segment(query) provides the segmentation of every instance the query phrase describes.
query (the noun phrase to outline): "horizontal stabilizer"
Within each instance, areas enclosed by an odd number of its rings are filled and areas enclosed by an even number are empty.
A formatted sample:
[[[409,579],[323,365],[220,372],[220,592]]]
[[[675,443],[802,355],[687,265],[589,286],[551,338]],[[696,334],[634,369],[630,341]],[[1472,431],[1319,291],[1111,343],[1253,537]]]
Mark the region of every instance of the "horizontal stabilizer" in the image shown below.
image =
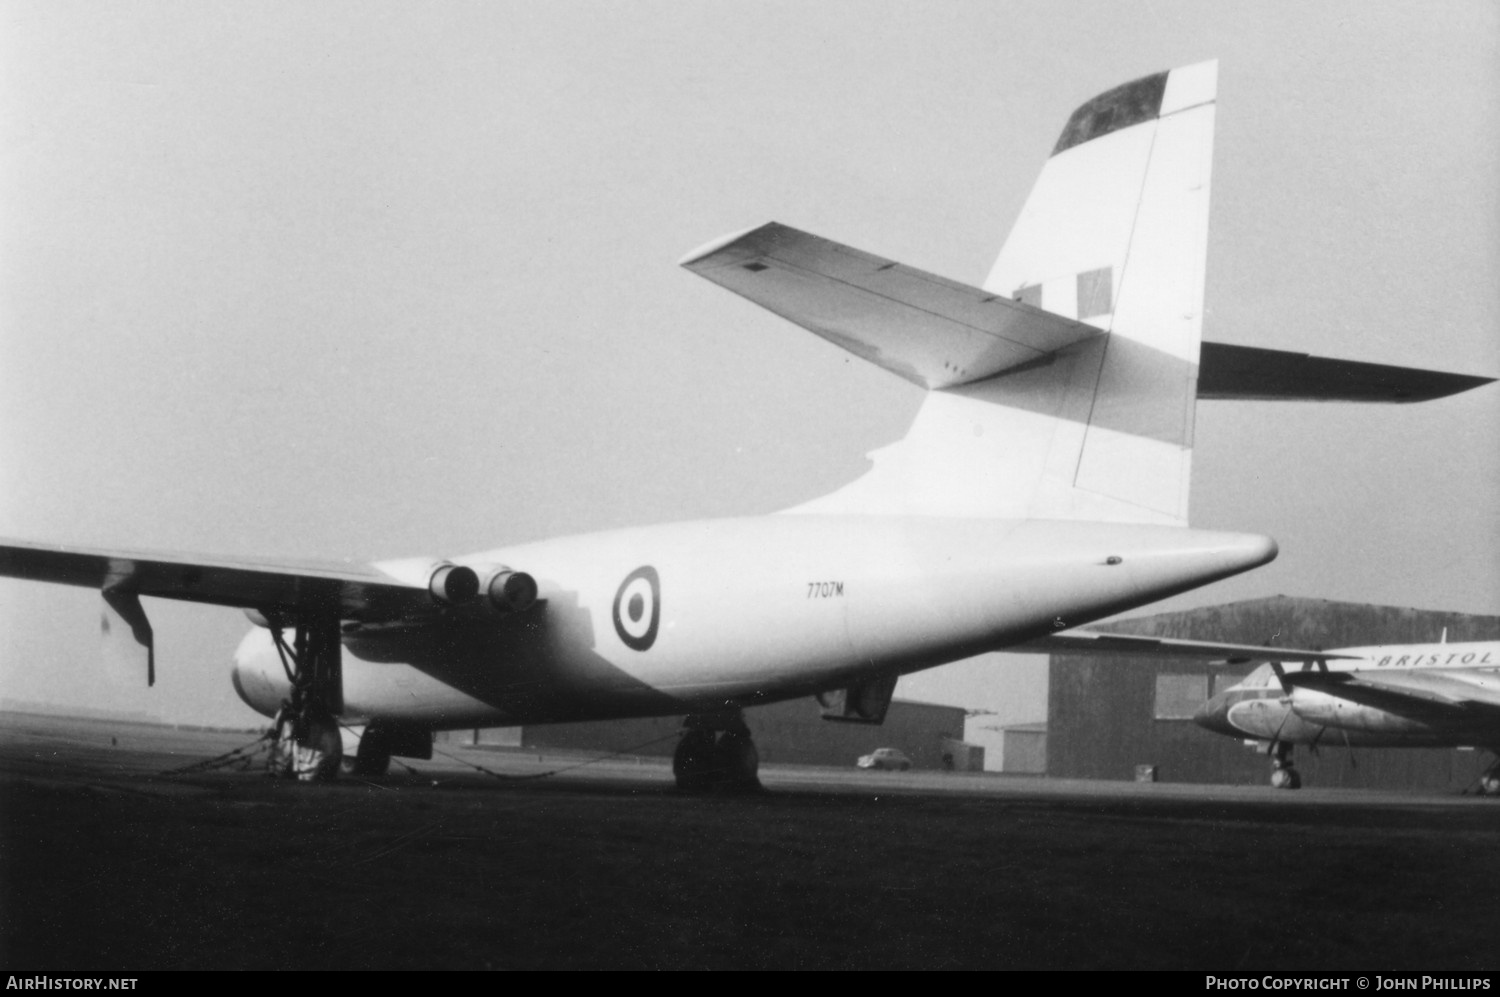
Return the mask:
[[[681,259],[681,265],[857,355],[923,387],[937,389],[977,381],[1043,357],[1076,342],[1102,334],[1099,329],[981,289],[959,283],[772,222],[710,243]]]
[[[1201,347],[1198,393],[1199,399],[1390,402],[1419,402],[1452,395],[1492,382],[1493,378],[1318,357],[1300,353],[1206,342]]]

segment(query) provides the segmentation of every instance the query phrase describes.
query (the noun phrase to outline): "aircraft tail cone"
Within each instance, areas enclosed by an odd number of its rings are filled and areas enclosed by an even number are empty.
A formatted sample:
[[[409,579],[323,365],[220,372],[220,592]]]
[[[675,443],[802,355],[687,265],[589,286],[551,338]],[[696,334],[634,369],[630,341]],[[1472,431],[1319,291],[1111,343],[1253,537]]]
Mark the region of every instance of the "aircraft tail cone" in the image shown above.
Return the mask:
[[[1141,605],[1194,589],[1252,569],[1269,562],[1277,556],[1278,548],[1274,540],[1262,535],[1213,532],[1178,528],[1144,537],[1137,543],[1120,543],[1117,548],[1123,570],[1124,593],[1134,605]],[[1129,607],[1119,606],[1114,612]]]

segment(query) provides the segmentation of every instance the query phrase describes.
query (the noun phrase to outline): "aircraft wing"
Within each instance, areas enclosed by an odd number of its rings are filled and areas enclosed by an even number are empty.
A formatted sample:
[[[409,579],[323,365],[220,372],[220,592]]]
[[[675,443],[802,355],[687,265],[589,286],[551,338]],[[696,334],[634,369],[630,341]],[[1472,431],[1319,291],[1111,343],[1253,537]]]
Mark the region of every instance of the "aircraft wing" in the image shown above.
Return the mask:
[[[439,603],[428,587],[428,576],[400,578],[373,565],[282,561],[81,548],[0,539],[0,576],[89,587],[94,589],[270,611],[312,606],[332,608],[336,605],[342,618],[378,621],[432,613]]]
[[[1494,669],[1422,669],[1370,669],[1335,672],[1285,672],[1283,682],[1287,687],[1311,689],[1400,715],[1422,718],[1486,718],[1492,722],[1500,722],[1500,672]]]
[[[1102,330],[981,289],[965,285],[773,222],[711,242],[681,259],[681,265],[823,338],[924,388],[935,389],[981,380],[1100,334]]]
[[[1236,664],[1273,661],[1307,663],[1345,659],[1350,656],[1312,650],[1234,644],[1074,630],[1066,630],[1002,649],[1008,652],[1063,654],[1134,655],[1141,657],[1187,659],[1215,663]]]

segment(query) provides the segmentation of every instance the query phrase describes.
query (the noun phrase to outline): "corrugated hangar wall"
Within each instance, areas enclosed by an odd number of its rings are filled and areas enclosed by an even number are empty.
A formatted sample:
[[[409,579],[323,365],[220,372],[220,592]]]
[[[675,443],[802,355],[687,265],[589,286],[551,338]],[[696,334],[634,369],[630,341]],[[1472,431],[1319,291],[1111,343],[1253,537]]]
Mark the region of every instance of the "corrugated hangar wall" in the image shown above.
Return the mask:
[[[1048,775],[1055,777],[1128,780],[1136,777],[1137,766],[1154,766],[1158,781],[1202,783],[1264,784],[1270,772],[1267,757],[1238,740],[1201,729],[1187,717],[1159,718],[1158,676],[1188,675],[1177,684],[1187,692],[1201,685],[1204,699],[1246,675],[1252,666],[1217,666],[1133,657],[1056,655],[1049,667]],[[1436,642],[1446,629],[1449,642],[1500,638],[1500,617],[1483,616],[1278,596],[1103,624],[1100,630],[1175,638],[1320,649],[1377,644]],[[1307,786],[1409,789],[1461,789],[1471,786],[1492,760],[1488,752],[1451,749],[1347,748],[1332,738],[1315,753],[1299,745],[1295,761]]]
[[[907,754],[916,768],[942,768],[943,739],[962,739],[966,712],[960,708],[893,700],[884,723],[878,726],[823,721],[817,701],[807,698],[755,707],[743,711],[763,763],[853,766],[858,757],[880,747],[894,747]],[[526,726],[520,742],[526,748],[559,749],[670,757],[683,724],[680,716],[580,723]]]

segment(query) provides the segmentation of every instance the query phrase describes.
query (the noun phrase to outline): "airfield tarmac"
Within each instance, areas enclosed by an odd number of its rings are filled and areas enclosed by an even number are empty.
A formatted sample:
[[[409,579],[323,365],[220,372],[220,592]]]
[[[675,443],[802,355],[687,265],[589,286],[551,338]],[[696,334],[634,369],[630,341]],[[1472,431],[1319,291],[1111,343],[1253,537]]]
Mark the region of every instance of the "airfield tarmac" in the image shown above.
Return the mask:
[[[1500,963],[1494,928],[1500,885],[1500,802],[1477,797],[1074,781],[938,772],[884,773],[767,764],[759,795],[694,797],[676,793],[665,761],[437,746],[444,754],[377,779],[304,786],[267,779],[257,767],[172,772],[252,743],[256,735],[0,713],[0,966],[29,969],[176,969],[701,968],[869,969],[1494,970]]]

